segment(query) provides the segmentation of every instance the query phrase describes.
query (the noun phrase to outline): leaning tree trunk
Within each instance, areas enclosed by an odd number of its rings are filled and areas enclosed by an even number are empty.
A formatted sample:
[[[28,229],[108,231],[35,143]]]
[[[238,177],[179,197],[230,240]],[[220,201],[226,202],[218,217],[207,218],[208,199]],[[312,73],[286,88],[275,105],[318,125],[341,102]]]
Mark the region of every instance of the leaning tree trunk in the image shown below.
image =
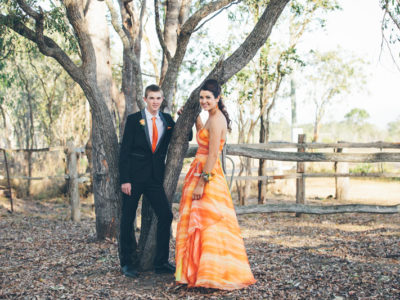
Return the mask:
[[[265,43],[271,32],[272,28],[275,24],[289,0],[270,0],[268,5],[254,28],[250,34],[237,50],[229,57],[225,61],[219,62],[211,73],[206,78],[216,78],[221,85],[226,82],[246,65],[255,55],[260,47]],[[197,114],[200,110],[198,102],[198,98],[200,87],[197,87],[191,94],[185,105],[182,115],[179,117],[175,126],[171,142],[169,149],[164,184],[166,194],[170,202],[172,201],[182,167],[184,157],[187,151],[188,147],[187,137],[195,121]]]

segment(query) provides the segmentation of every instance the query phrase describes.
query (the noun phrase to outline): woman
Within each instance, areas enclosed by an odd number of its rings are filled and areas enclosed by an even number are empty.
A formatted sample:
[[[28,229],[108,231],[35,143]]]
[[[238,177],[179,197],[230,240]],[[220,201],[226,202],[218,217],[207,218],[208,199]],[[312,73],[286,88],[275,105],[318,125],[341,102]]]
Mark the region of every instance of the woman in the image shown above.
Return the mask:
[[[221,88],[216,80],[207,80],[200,89],[200,106],[209,113],[209,117],[204,126],[199,116],[196,121],[197,139],[199,146],[196,156],[185,179],[180,205],[176,244],[176,271],[175,276],[178,283],[188,284],[189,287],[202,287],[229,290],[243,288],[256,282],[251,272],[229,190],[218,158],[225,142],[226,136],[230,123],[229,116],[220,96]]]

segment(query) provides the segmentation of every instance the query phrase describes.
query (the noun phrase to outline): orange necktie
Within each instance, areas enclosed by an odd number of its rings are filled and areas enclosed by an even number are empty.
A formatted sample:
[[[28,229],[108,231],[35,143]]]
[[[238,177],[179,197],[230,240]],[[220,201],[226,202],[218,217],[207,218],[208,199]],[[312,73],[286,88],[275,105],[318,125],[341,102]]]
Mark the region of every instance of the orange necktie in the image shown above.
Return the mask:
[[[156,117],[152,117],[153,134],[152,137],[152,151],[154,154],[157,145],[158,137],[158,132],[156,124]]]

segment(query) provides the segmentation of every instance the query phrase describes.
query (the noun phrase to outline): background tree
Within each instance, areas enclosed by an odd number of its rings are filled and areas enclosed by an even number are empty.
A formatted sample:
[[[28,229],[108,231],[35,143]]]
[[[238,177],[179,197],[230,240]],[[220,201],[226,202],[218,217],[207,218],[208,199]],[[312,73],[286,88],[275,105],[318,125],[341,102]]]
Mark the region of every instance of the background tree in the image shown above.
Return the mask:
[[[393,61],[399,71],[400,71],[400,67],[399,63],[400,53],[394,54],[391,46],[397,44],[400,40],[400,4],[399,0],[380,0],[380,4],[384,13],[382,20],[382,50],[385,45],[389,51]]]
[[[282,84],[288,75],[292,73],[294,68],[300,68],[304,66],[301,56],[297,52],[297,47],[304,33],[324,24],[323,14],[339,8],[337,1],[323,1],[306,0],[302,1],[291,1],[290,8],[284,15],[277,26],[284,32],[289,28],[287,38],[280,36],[273,36],[263,46],[255,59],[243,70],[236,75],[231,84],[238,92],[238,143],[249,143],[254,142],[255,129],[259,129],[258,140],[261,144],[269,141],[270,131],[271,113],[277,102],[284,98],[279,96],[282,91]],[[259,17],[260,13],[263,9],[263,4],[249,1],[245,9],[250,18],[254,23]],[[250,181],[236,181],[239,203],[243,204],[250,191]],[[246,175],[251,175],[251,158],[241,158],[239,177],[244,171]],[[258,181],[258,200],[260,204],[264,203],[267,185],[265,181]],[[263,177],[266,173],[266,160],[259,160],[258,175]],[[247,106],[247,110],[240,110],[242,106]]]
[[[362,126],[370,116],[368,112],[364,109],[356,108],[354,108],[344,116],[345,120],[353,125],[357,125]]]
[[[352,141],[362,140],[361,139],[364,131],[366,131],[368,126],[367,121],[368,120],[370,116],[368,112],[364,109],[356,108],[354,108],[344,116],[345,120],[345,123],[347,123],[348,129],[346,129],[352,131],[353,135],[353,137]]]
[[[365,76],[362,67],[364,62],[360,59],[351,57],[346,57],[338,51],[330,51],[323,53],[312,51],[310,54],[311,57],[307,63],[308,67],[308,71],[306,76],[304,76],[305,80],[304,85],[308,90],[307,97],[313,104],[315,110],[314,119],[313,142],[317,142],[319,137],[319,133],[322,119],[326,112],[327,108],[333,104],[335,100],[339,100],[340,97],[355,91],[355,90],[365,84]]]

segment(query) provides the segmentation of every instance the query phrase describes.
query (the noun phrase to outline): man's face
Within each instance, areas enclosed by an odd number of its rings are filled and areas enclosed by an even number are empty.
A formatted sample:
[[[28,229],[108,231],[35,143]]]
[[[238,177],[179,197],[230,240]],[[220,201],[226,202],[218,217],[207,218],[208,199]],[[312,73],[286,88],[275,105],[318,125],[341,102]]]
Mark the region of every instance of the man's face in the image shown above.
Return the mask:
[[[163,95],[162,97],[161,91],[149,91],[147,97],[144,98],[144,100],[147,104],[147,108],[150,113],[154,115],[158,112],[163,100]]]

